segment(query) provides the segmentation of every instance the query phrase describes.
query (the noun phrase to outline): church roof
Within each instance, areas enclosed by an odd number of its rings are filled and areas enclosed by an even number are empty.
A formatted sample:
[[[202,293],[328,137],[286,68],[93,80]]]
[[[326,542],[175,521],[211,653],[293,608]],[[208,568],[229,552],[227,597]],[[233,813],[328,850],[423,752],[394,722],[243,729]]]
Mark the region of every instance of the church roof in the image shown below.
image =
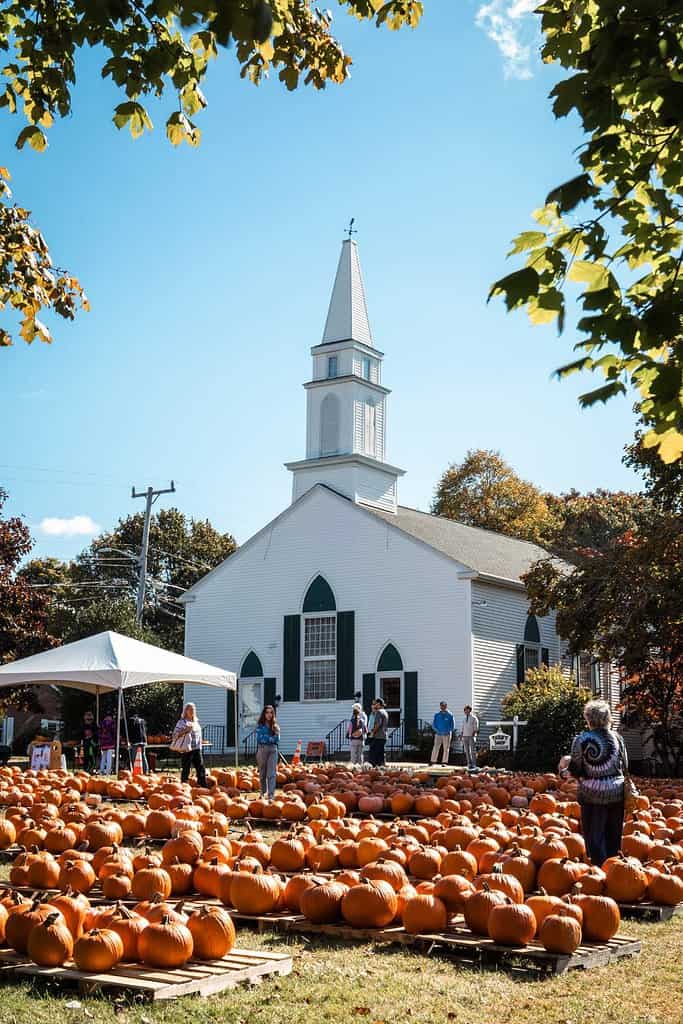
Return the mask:
[[[345,239],[342,244],[342,249],[338,265],[322,340],[322,344],[353,340],[369,346],[373,345],[372,335],[369,323],[365,294],[357,246],[353,239]]]
[[[367,509],[388,523],[471,569],[483,578],[520,583],[520,577],[537,561],[548,556],[548,552],[538,545],[484,529],[468,526],[452,520],[399,505],[396,515],[371,508]]]

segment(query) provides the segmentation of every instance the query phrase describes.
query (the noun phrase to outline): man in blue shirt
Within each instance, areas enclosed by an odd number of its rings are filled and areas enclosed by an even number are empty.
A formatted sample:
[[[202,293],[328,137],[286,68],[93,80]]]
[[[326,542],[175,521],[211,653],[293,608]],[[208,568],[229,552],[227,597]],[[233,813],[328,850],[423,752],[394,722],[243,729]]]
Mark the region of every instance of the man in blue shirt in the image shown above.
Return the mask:
[[[449,760],[451,740],[455,725],[453,716],[447,707],[447,701],[440,701],[440,710],[433,717],[434,743],[430,760],[430,764],[440,763],[447,765]]]

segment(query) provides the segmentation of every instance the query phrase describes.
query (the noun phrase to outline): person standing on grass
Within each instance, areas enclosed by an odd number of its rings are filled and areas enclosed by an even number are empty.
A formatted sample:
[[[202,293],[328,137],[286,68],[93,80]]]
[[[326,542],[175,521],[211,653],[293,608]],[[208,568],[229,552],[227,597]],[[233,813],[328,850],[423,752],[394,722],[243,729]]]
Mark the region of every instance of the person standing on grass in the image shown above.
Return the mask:
[[[587,729],[577,735],[572,742],[571,753],[561,759],[558,767],[560,776],[564,778],[570,775],[578,780],[578,800],[581,810],[581,826],[589,857],[593,864],[600,867],[605,860],[616,855],[621,847],[624,818],[624,800],[625,778],[628,774],[628,758],[623,738],[612,729],[610,705],[604,700],[591,700],[584,706],[584,717]]]
[[[385,765],[385,746],[389,716],[385,709],[385,704],[382,698],[376,698],[372,704],[373,717],[372,726],[368,735],[369,750],[368,759],[373,766],[377,767]]]
[[[83,769],[87,772],[91,774],[95,772],[97,765],[98,743],[98,733],[97,726],[94,715],[92,711],[86,711],[83,716],[81,742],[83,762]]]
[[[184,706],[182,717],[175,726],[171,742],[171,748],[181,754],[181,779],[183,783],[188,782],[191,768],[195,768],[198,786],[205,788],[207,783],[202,751],[202,728],[197,718],[196,707],[194,703],[189,703]]]
[[[116,743],[116,725],[114,719],[111,714],[106,714],[99,726],[99,744],[101,753],[99,770],[101,775],[107,775],[111,774]]]
[[[367,717],[362,708],[361,703],[354,703],[352,706],[352,715],[349,721],[347,729],[347,736],[349,740],[350,754],[350,764],[363,764],[363,748],[364,742],[368,729]]]
[[[446,700],[441,700],[440,709],[434,716],[432,725],[434,732],[434,743],[430,760],[431,765],[439,763],[447,766],[449,759],[452,734],[455,728],[455,722],[452,714],[448,709]]]
[[[146,723],[143,717],[137,716],[133,716],[128,724],[130,748],[131,771],[133,769],[138,750],[141,752],[143,770],[144,774],[148,774],[149,770],[146,753],[147,737]]]
[[[258,720],[256,734],[257,742],[256,759],[259,772],[260,786],[260,794],[262,798],[273,799],[275,794],[276,784],[276,776],[279,753],[280,728],[276,720],[276,711],[274,706],[269,704],[264,707]]]
[[[464,713],[464,718],[460,733],[460,737],[462,741],[466,762],[468,768],[477,768],[476,740],[479,729],[479,721],[477,716],[473,713],[471,704],[466,704],[463,709]]]

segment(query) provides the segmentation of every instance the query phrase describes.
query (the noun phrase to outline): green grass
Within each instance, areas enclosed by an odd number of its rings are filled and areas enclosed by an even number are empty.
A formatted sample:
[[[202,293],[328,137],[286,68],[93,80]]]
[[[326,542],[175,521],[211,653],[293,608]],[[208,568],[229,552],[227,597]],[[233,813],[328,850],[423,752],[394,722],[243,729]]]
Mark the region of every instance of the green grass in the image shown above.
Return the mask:
[[[261,985],[203,999],[188,997],[169,1003],[118,1006],[103,998],[80,999],[76,992],[10,983],[0,991],[0,1024],[78,1024],[92,1020],[122,1024],[248,1024],[310,1024],[314,1022],[409,1022],[413,1024],[584,1024],[589,1021],[607,1024],[679,1024],[683,1021],[682,992],[683,918],[659,925],[626,923],[622,931],[641,939],[644,948],[641,957],[591,971],[570,973],[548,981],[518,981],[503,973],[481,973],[461,968],[439,956],[428,957],[398,948],[318,941],[273,934],[258,935],[245,929],[238,932],[238,946],[291,952],[295,967],[291,977],[267,979]],[[81,1009],[67,1010],[64,1002],[79,998]]]

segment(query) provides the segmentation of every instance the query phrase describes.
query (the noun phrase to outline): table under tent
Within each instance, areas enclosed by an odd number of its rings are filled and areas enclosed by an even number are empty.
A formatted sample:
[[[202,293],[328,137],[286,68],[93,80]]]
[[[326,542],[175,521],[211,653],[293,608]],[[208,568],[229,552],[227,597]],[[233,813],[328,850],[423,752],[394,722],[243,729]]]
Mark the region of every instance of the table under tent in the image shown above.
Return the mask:
[[[107,631],[0,666],[0,688],[30,685],[55,685],[82,690],[95,695],[99,721],[99,697],[102,693],[116,691],[118,695],[115,772],[119,771],[122,720],[126,731],[124,691],[129,688],[161,682],[170,683],[194,683],[231,690],[236,701],[237,678],[235,673],[192,659],[111,631]]]

